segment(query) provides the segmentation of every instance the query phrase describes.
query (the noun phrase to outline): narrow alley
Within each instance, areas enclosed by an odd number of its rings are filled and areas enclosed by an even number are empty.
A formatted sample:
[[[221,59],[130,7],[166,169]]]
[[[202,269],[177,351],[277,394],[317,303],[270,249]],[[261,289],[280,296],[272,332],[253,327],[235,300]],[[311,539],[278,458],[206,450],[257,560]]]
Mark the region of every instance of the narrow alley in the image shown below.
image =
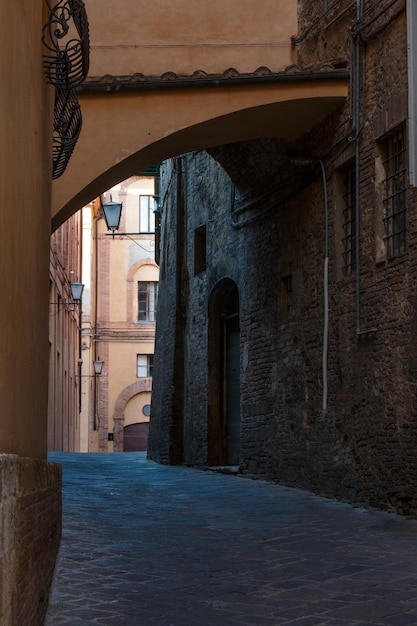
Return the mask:
[[[367,626],[404,626],[417,624],[417,522],[375,510],[358,508],[271,483],[184,467],[162,466],[147,460],[145,453],[109,454],[83,454],[53,453],[49,459],[63,464],[63,535],[46,622],[47,626],[94,624],[104,626],[250,626]]]

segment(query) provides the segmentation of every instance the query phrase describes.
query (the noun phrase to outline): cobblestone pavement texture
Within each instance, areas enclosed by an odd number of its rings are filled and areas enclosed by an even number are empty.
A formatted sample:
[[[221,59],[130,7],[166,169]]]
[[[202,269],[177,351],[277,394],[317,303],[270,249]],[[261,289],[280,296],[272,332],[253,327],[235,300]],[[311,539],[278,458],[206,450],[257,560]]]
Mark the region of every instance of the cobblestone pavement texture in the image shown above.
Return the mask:
[[[355,507],[263,481],[182,467],[161,466],[147,460],[144,453],[108,454],[50,454],[50,460],[62,463],[64,484],[63,536],[45,625],[158,626],[394,626],[417,625],[417,522],[379,511]]]

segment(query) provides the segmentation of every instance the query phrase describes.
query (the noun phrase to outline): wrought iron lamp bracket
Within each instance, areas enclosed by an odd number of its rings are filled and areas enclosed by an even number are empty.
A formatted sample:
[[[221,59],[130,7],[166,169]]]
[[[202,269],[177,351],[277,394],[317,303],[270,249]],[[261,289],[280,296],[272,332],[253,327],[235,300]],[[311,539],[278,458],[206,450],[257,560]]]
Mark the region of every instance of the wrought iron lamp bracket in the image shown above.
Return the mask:
[[[62,175],[65,170],[81,131],[82,121],[81,112],[74,88],[86,79],[89,67],[89,28],[87,16],[83,0],[59,0],[55,4],[51,4],[51,0],[45,0],[49,11],[49,21],[43,26],[42,41],[48,52],[43,57],[45,75],[47,82],[55,87],[54,119],[53,130],[53,178],[55,179]]]

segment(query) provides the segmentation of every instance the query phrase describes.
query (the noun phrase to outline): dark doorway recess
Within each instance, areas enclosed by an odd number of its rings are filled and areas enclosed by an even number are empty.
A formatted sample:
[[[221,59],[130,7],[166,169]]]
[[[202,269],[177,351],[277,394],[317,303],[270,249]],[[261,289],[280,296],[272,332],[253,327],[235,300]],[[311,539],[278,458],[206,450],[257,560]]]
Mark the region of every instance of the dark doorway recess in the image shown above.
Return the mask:
[[[208,397],[208,466],[239,465],[240,451],[240,334],[239,311],[239,296],[236,284],[228,277],[219,282],[212,292],[209,305]]]
[[[142,451],[147,451],[147,446],[149,427],[149,422],[143,423],[137,423],[124,427],[123,434],[123,452]]]

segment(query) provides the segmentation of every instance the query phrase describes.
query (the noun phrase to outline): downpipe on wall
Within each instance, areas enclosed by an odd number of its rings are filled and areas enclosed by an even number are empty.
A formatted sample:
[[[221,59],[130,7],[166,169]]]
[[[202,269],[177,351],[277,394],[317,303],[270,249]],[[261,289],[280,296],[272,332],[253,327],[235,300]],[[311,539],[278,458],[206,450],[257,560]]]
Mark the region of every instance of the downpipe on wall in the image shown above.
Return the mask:
[[[360,167],[361,147],[360,118],[360,65],[361,61],[360,28],[362,17],[362,0],[356,0],[356,20],[357,32],[355,36],[354,54],[355,56],[353,90],[353,116],[354,136],[350,139],[355,142],[355,223],[356,227],[355,240],[356,314],[356,333],[358,337],[377,332],[377,328],[361,330],[360,263]],[[323,414],[327,413],[328,403],[328,348],[329,326],[329,277],[328,273],[329,263],[329,219],[327,185],[326,173],[323,161],[319,160],[322,176],[325,225],[325,247],[323,277],[323,337],[322,360],[322,408]],[[324,5],[326,14],[329,6],[325,0]]]
[[[353,97],[352,101],[353,107],[353,123],[354,135],[349,139],[355,142],[355,267],[356,305],[356,334],[358,338],[377,332],[378,328],[372,328],[364,330],[361,327],[361,291],[360,268],[360,240],[361,218],[360,220],[361,204],[360,190],[361,174],[360,166],[361,158],[360,97],[361,67],[361,39],[360,30],[363,12],[363,0],[356,0],[356,32],[354,36],[354,66]]]
[[[306,165],[319,164],[321,171],[323,190],[324,217],[325,225],[324,259],[323,276],[323,333],[322,356],[322,410],[323,414],[327,414],[328,400],[328,348],[329,326],[329,277],[328,273],[329,263],[329,210],[328,203],[327,180],[324,162],[320,159],[305,158],[307,159],[292,159],[293,162]]]
[[[323,191],[324,212],[325,220],[325,252],[324,259],[323,282],[323,303],[324,307],[323,320],[323,337],[322,360],[322,383],[323,387],[322,396],[322,408],[324,415],[327,411],[328,393],[328,345],[329,323],[329,281],[328,276],[329,254],[329,248],[328,241],[329,237],[328,218],[328,206],[327,181],[325,169],[323,161],[319,160],[322,175]]]

